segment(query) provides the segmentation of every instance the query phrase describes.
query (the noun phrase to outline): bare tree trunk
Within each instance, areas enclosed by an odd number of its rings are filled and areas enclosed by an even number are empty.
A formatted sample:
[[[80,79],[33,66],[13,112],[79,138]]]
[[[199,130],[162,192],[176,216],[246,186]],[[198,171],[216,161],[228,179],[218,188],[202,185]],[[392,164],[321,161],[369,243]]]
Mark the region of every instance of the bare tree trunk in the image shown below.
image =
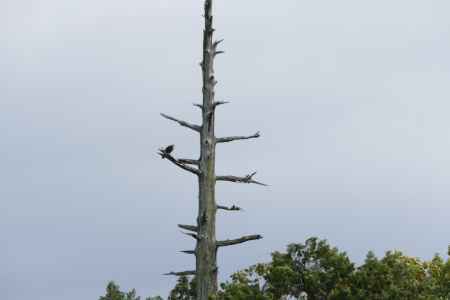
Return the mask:
[[[198,126],[164,114],[162,116],[192,130],[199,132],[200,136],[200,160],[186,159],[176,159],[170,153],[174,150],[160,149],[161,158],[167,159],[177,166],[198,176],[199,194],[197,225],[177,225],[181,228],[192,232],[187,234],[195,238],[197,242],[195,250],[186,250],[181,252],[196,255],[196,271],[171,272],[166,274],[179,276],[188,275],[195,275],[197,280],[197,300],[208,300],[217,293],[218,286],[217,281],[218,274],[217,259],[217,251],[219,247],[229,246],[263,238],[259,235],[251,235],[232,240],[216,241],[216,212],[218,208],[227,211],[238,211],[242,209],[236,206],[228,207],[215,204],[215,186],[217,181],[225,181],[241,183],[250,183],[266,185],[252,179],[256,172],[242,177],[234,176],[215,176],[215,152],[216,144],[256,138],[260,136],[259,132],[249,136],[237,136],[225,137],[216,139],[214,131],[215,121],[215,111],[217,106],[228,103],[223,101],[215,101],[215,87],[217,83],[214,73],[214,60],[217,54],[224,53],[217,48],[221,41],[213,41],[213,35],[214,31],[212,14],[213,0],[205,0],[204,9],[204,18],[205,24],[203,36],[203,58],[201,63],[203,84],[202,90],[203,98],[202,104],[194,104],[202,110],[202,125]]]
[[[215,226],[216,216],[215,187],[215,152],[214,115],[215,114],[214,103],[215,94],[214,90],[216,82],[214,75],[214,60],[215,50],[213,46],[213,29],[212,0],[206,0],[204,10],[205,24],[203,42],[203,59],[201,63],[203,82],[203,98],[202,117],[203,123],[200,141],[201,145],[200,168],[202,174],[199,177],[199,212],[197,221],[199,238],[196,246],[197,296],[197,300],[207,300],[209,296],[217,292],[217,277],[218,269],[216,263],[216,255],[217,255]]]

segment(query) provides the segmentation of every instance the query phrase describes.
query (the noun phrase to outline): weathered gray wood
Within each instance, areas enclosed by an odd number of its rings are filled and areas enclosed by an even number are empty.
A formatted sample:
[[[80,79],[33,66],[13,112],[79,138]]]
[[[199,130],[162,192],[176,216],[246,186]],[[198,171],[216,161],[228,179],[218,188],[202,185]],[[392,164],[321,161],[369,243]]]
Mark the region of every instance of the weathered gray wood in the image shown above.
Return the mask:
[[[191,231],[196,232],[198,231],[198,227],[193,225],[189,225],[179,224],[178,225],[179,228]]]
[[[230,246],[243,243],[249,241],[262,239],[262,236],[260,235],[249,235],[251,236],[246,236],[236,239],[220,241],[217,241],[216,245],[219,247]]]
[[[182,233],[191,237],[197,240],[197,241],[200,240],[199,236],[196,234],[188,232],[182,232]]]
[[[242,177],[229,175],[223,176],[218,176],[216,177],[216,181],[226,181],[238,183],[250,183],[264,186],[268,186],[267,184],[254,180],[253,181],[253,176],[257,173],[255,172],[252,173]]]
[[[200,132],[201,128],[201,126],[189,123],[185,121],[181,120],[178,119],[168,115],[161,113],[160,115],[165,118],[169,120],[171,120],[178,123],[180,125],[191,129],[195,131]]]
[[[219,39],[221,40],[214,41],[213,44],[213,49],[216,50],[217,50],[218,45],[222,43],[224,40],[225,39]]]
[[[229,211],[241,211],[242,209],[242,208],[235,205],[233,205],[230,207],[219,205],[217,205],[217,209],[219,209]]]
[[[158,153],[161,157],[161,158],[169,160],[172,163],[179,167],[196,175],[200,175],[201,171],[199,169],[188,166],[185,164],[176,159],[171,155],[165,152],[164,153],[164,149],[159,149],[159,153]]]
[[[225,143],[234,141],[238,140],[242,140],[258,138],[260,137],[260,133],[259,131],[254,134],[249,136],[234,136],[219,138],[216,139],[216,143]]]
[[[216,101],[213,105],[214,108],[218,107],[216,106],[227,104],[231,102],[227,101]]]
[[[184,159],[180,158],[179,160],[178,158],[178,162],[182,164],[188,164],[195,165],[199,165],[199,160],[189,159]]]
[[[163,274],[164,275],[168,275],[166,276],[170,275],[177,276],[182,276],[195,275],[196,273],[196,271],[194,270],[189,270],[189,271],[173,272],[171,272]]]
[[[202,104],[194,103],[193,104],[194,106],[199,108],[202,109],[203,109],[203,105]]]
[[[203,38],[203,58],[201,63],[203,84],[202,91],[203,96],[202,105],[202,126],[200,140],[200,146],[201,150],[199,167],[201,171],[199,178],[199,202],[197,223],[199,239],[197,240],[196,253],[197,300],[208,300],[210,296],[215,295],[217,291],[217,282],[218,270],[216,257],[217,253],[216,240],[216,230],[215,226],[216,220],[215,182],[215,123],[214,104],[216,80],[214,76],[214,56],[215,48],[213,40],[213,18],[212,14],[213,0],[205,0],[204,7],[204,18],[205,24]]]

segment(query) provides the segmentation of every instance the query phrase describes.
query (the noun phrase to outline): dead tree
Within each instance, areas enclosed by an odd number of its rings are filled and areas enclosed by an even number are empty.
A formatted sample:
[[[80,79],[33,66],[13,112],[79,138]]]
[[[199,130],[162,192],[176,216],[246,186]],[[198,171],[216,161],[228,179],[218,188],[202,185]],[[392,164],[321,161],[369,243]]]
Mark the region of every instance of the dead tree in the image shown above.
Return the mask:
[[[217,48],[223,40],[213,41],[214,32],[212,11],[213,5],[213,0],[205,0],[204,7],[204,19],[205,25],[203,35],[203,58],[200,64],[202,71],[203,86],[202,90],[203,100],[201,104],[194,104],[202,111],[202,124],[198,125],[187,122],[165,114],[160,114],[165,118],[198,133],[200,137],[200,159],[185,159],[175,158],[172,154],[173,146],[160,149],[159,155],[180,168],[197,176],[199,189],[198,214],[196,225],[178,225],[185,233],[196,240],[196,246],[194,250],[186,250],[181,252],[196,255],[196,267],[194,271],[170,272],[166,274],[179,276],[186,275],[195,275],[197,279],[197,300],[208,300],[210,296],[215,295],[217,291],[217,282],[218,268],[216,259],[218,248],[239,244],[249,241],[261,239],[262,235],[250,235],[239,238],[220,241],[216,240],[216,213],[218,209],[229,211],[238,211],[242,208],[235,206],[228,207],[216,204],[215,193],[215,186],[217,181],[225,181],[237,183],[251,183],[261,185],[266,185],[254,179],[256,172],[243,176],[217,176],[215,170],[215,145],[234,141],[258,138],[260,136],[259,132],[248,136],[235,136],[216,138],[214,131],[215,121],[215,114],[217,107],[229,102],[215,100],[215,88],[217,81],[214,72],[214,60],[217,55],[224,52]]]

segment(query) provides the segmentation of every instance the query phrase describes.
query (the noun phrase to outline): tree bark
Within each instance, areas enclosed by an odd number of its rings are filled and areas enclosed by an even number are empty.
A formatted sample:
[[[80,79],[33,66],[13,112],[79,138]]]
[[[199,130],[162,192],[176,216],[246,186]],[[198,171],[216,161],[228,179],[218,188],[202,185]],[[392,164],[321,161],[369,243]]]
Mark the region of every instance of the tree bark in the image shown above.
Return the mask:
[[[202,124],[200,138],[200,145],[201,151],[199,169],[200,169],[199,182],[199,200],[197,224],[198,230],[198,235],[196,253],[197,300],[208,300],[210,295],[215,295],[217,291],[217,280],[218,270],[216,262],[217,251],[215,225],[216,221],[215,180],[215,143],[214,123],[215,115],[214,100],[215,94],[214,57],[215,49],[213,41],[213,21],[212,10],[213,0],[205,0],[204,9],[204,16],[205,24],[203,38],[203,59],[201,64],[203,83]]]

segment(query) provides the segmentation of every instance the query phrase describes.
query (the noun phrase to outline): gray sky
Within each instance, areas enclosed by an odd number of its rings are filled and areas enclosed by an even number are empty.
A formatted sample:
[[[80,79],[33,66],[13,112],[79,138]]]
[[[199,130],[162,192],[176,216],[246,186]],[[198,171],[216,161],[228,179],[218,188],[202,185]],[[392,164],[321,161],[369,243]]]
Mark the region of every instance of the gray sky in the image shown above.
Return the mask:
[[[217,59],[218,99],[233,102],[220,108],[217,119],[218,135],[250,134],[261,129],[261,140],[222,145],[218,150],[218,173],[241,175],[257,169],[259,179],[272,185],[268,188],[223,183],[217,186],[219,203],[240,205],[246,209],[242,214],[219,214],[218,238],[233,238],[244,234],[263,233],[264,240],[226,249],[219,254],[222,280],[240,268],[269,259],[271,250],[282,250],[289,242],[301,242],[311,236],[320,236],[346,252],[359,263],[370,249],[381,255],[390,248],[429,260],[435,252],[445,253],[449,242],[450,111],[450,2],[446,0],[312,1],[216,0],[216,37],[225,39],[226,54]],[[63,1],[53,0],[4,0],[0,2],[0,233],[0,290],[4,300],[59,300],[98,299],[109,279],[117,280],[124,289],[135,287],[140,295],[166,295],[176,279],[161,276],[163,272],[192,268],[194,260],[176,251],[192,248],[194,242],[179,233],[176,223],[192,223],[196,216],[196,188],[194,178],[157,157],[157,147],[175,142],[177,155],[188,157],[198,154],[198,139],[193,133],[159,117],[161,111],[198,122],[200,113],[190,104],[201,99],[200,76],[202,0]]]

